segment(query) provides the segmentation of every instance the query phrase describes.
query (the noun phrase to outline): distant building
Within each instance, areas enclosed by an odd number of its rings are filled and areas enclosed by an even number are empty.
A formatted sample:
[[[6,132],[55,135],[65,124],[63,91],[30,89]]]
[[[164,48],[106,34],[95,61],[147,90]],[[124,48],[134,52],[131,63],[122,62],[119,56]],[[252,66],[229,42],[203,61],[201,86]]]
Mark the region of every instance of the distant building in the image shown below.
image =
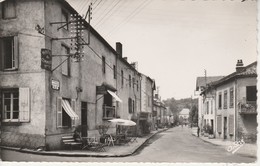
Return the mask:
[[[189,122],[188,118],[189,120],[189,114],[190,110],[186,108],[182,109],[179,113],[179,120],[181,124],[183,124],[187,125]]]
[[[203,96],[202,98],[201,94],[205,89],[207,84],[210,84],[224,77],[225,76],[208,76],[206,77],[197,77],[196,82],[195,98],[198,98],[198,126],[202,129],[204,125],[205,125],[207,120],[205,122],[204,117],[204,116],[206,112],[206,108],[207,109],[204,105]],[[211,102],[209,102],[209,109],[214,108],[213,103]]]

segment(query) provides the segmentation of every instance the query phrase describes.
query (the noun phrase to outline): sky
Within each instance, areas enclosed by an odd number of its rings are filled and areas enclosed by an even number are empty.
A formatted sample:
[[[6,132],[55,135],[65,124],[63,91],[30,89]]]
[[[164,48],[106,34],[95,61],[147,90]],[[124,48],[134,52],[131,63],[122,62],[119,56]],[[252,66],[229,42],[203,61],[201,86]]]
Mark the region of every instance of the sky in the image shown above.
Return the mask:
[[[256,0],[246,0],[244,3],[239,0],[66,0],[81,14],[85,14],[92,1],[92,19],[90,24],[94,27],[113,48],[115,48],[115,43],[120,41],[123,45],[123,56],[128,58],[128,62],[138,62],[138,71],[154,79],[159,90],[159,93],[162,99],[175,98],[175,99],[188,98],[194,95],[197,77],[204,76],[204,70],[206,70],[207,76],[225,76],[235,71],[235,66],[238,59],[242,59],[245,65],[250,64],[257,60],[257,21]]]

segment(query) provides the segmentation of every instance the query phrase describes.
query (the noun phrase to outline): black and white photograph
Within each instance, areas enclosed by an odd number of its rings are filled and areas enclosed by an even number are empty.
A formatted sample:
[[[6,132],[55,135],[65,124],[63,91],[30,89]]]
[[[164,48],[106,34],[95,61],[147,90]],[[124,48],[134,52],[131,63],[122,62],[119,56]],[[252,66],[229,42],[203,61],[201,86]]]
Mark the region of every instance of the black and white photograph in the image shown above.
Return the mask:
[[[191,164],[248,165],[257,165],[259,152],[257,147],[258,123],[257,99],[259,95],[257,85],[258,34],[260,22],[259,1],[255,0],[0,0],[0,165],[35,164],[70,164],[74,165],[99,164],[139,165],[146,164],[187,165]]]

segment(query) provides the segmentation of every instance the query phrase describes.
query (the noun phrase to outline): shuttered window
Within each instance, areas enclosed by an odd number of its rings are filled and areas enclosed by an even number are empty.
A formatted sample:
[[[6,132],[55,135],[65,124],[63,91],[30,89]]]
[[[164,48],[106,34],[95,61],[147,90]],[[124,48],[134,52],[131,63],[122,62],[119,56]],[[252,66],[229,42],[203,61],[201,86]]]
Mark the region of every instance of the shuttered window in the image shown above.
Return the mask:
[[[234,115],[229,115],[229,133],[230,135],[234,135]]]
[[[222,116],[217,116],[217,132],[220,133],[222,132]]]
[[[2,97],[2,112],[3,116],[2,120],[4,121],[13,122],[29,122],[30,120],[30,93],[29,88],[19,88],[15,89],[10,89],[2,90],[1,99]]]
[[[59,97],[57,99],[57,125],[58,129],[60,127],[62,127],[62,106],[61,101],[62,103],[62,99],[63,98]]]

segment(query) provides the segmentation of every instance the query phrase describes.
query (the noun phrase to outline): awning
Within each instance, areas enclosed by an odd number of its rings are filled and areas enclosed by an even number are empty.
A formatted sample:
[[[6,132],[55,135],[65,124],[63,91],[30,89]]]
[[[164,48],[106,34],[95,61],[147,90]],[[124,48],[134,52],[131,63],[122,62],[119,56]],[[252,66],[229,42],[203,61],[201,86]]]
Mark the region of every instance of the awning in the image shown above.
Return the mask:
[[[62,106],[67,114],[73,119],[79,119],[79,116],[75,113],[67,100],[62,100]]]
[[[109,90],[106,91],[111,95],[111,96],[115,98],[116,101],[122,102],[122,100],[113,92]]]

